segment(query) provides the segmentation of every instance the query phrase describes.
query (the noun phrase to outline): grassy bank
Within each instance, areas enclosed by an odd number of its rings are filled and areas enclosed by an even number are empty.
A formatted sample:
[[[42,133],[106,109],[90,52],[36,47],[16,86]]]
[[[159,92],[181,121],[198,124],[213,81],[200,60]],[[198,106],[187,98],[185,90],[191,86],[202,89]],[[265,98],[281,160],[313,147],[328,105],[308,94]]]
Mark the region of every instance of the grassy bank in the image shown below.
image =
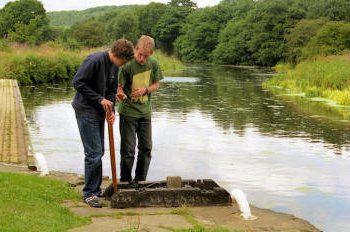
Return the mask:
[[[66,82],[71,80],[85,57],[90,53],[99,50],[105,50],[109,48],[99,48],[91,50],[86,49],[77,51],[68,50],[54,43],[49,43],[38,47],[18,46],[13,46],[9,47],[4,45],[0,46],[0,78],[11,79],[16,79],[20,85],[24,85],[49,84]],[[165,55],[158,51],[153,55],[160,61],[161,68],[164,73],[177,71],[183,68],[182,62],[172,57],[165,56]]]
[[[275,91],[275,86],[282,87],[283,91],[296,92],[303,92],[308,97],[320,97],[329,99],[335,101],[337,104],[350,106],[350,62],[349,55],[345,55],[339,56],[320,57],[307,61],[299,63],[294,69],[283,65],[276,66],[276,70],[278,75],[270,79],[263,83],[263,87]]]
[[[0,202],[0,231],[4,232],[23,231],[29,232],[46,231],[66,231],[71,228],[86,224],[90,222],[90,218],[85,218],[75,215],[66,208],[61,207],[60,204],[65,200],[80,200],[81,196],[64,182],[36,176],[5,173],[0,173],[0,189],[1,193]]]

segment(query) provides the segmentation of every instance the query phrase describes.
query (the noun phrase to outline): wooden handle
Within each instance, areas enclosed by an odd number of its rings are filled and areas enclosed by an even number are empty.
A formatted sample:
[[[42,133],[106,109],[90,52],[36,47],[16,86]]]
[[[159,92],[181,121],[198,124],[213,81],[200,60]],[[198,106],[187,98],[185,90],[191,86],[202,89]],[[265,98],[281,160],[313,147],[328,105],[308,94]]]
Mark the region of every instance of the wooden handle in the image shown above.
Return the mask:
[[[111,113],[109,110],[106,115],[106,118],[108,126],[109,144],[110,151],[110,155],[111,167],[112,175],[113,187],[115,193],[117,190],[117,182],[116,167],[115,156],[114,137],[113,128],[113,124],[108,120]]]

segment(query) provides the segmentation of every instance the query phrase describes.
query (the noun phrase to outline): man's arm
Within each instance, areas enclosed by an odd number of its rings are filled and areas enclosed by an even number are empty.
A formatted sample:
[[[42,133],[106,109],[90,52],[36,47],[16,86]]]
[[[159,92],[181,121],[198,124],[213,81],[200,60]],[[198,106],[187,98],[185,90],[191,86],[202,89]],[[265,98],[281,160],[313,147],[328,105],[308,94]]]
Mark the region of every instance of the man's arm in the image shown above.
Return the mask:
[[[158,81],[154,83],[147,87],[146,88],[146,93],[151,93],[157,91],[160,87],[160,82]]]
[[[94,71],[94,64],[88,59],[86,59],[81,65],[78,70],[73,79],[73,85],[77,92],[78,92],[84,96],[85,98],[90,100],[99,102],[99,103],[103,100],[103,96],[102,96],[94,91],[88,84],[91,80],[93,77]]]
[[[92,89],[88,83],[91,82],[92,79],[95,74],[94,69],[96,68],[94,62],[88,58],[87,57],[79,68],[73,79],[73,85],[77,92],[78,92],[85,97],[84,98],[88,99],[92,101],[96,101],[100,104],[101,104],[103,108],[106,112],[110,110],[112,110],[113,104],[113,102],[105,98]]]
[[[110,101],[113,102],[114,105],[116,100],[117,87],[118,83],[117,82],[117,77],[114,76],[119,74],[117,74],[116,72],[116,74],[112,76],[107,87],[106,95],[105,98]],[[112,72],[115,72],[114,67]],[[114,111],[114,108],[113,109]]]

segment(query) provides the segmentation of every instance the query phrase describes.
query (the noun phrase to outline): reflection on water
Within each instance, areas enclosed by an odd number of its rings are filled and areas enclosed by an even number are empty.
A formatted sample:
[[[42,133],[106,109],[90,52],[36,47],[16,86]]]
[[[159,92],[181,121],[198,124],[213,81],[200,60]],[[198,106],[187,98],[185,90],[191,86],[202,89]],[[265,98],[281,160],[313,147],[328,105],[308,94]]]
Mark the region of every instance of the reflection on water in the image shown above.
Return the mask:
[[[269,70],[249,68],[218,67],[206,68],[196,67],[188,69],[174,77],[166,77],[161,89],[154,97],[153,129],[154,147],[149,179],[164,179],[170,175],[179,175],[185,178],[213,178],[228,190],[239,188],[246,192],[251,203],[257,206],[293,214],[306,219],[324,231],[350,231],[349,219],[350,205],[350,183],[347,179],[350,175],[350,125],[348,108],[335,110],[322,102],[308,101],[299,96],[273,95],[261,88],[261,82],[270,76]],[[83,152],[73,111],[70,104],[74,91],[69,85],[46,88],[21,88],[31,133],[34,150],[45,154],[50,169],[55,170],[83,173]],[[108,152],[104,159],[104,175],[110,175]],[[120,142],[119,134],[115,135],[117,150]],[[116,123],[114,131],[118,132],[119,128]]]

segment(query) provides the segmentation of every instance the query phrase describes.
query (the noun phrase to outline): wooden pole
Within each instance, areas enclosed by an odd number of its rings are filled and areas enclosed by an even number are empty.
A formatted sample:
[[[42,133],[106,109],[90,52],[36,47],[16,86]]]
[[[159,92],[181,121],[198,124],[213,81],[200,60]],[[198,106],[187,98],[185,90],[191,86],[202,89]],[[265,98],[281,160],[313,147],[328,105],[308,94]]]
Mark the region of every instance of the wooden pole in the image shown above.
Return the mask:
[[[110,111],[106,113],[106,118],[108,126],[109,144],[110,152],[110,156],[111,166],[112,176],[113,186],[114,194],[117,190],[117,179],[116,170],[115,153],[114,140],[113,129],[113,125],[108,119],[111,113]]]

